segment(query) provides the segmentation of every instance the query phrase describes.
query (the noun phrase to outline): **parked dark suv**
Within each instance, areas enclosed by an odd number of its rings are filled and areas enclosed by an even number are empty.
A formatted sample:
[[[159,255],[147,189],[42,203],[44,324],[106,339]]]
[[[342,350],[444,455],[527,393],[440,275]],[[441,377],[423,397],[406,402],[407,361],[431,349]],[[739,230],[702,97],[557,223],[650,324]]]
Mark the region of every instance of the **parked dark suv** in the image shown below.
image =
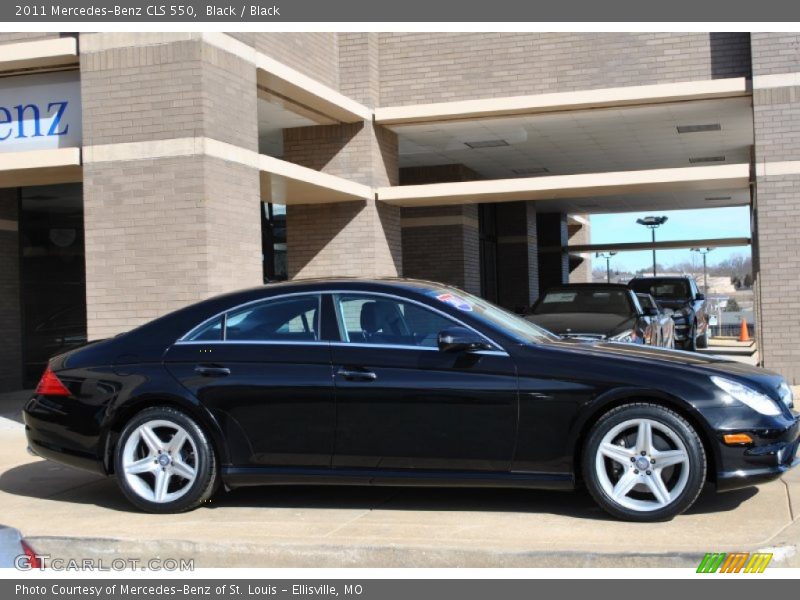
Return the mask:
[[[628,285],[636,292],[650,294],[662,308],[672,310],[672,317],[675,323],[675,334],[676,348],[693,351],[699,348],[706,348],[708,344],[708,318],[706,312],[705,295],[700,293],[694,278],[687,276],[665,276],[663,277],[638,277],[631,280]]]

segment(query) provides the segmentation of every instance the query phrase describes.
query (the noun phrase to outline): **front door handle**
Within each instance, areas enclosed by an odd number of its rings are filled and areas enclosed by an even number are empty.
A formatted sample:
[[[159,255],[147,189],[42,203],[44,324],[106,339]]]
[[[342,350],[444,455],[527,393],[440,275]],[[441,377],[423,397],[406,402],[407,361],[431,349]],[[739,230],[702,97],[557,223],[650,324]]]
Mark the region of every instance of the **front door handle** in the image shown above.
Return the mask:
[[[360,370],[338,369],[337,375],[351,381],[373,381],[377,379],[376,373],[366,370]]]
[[[224,377],[230,375],[231,372],[229,368],[220,366],[202,365],[197,365],[194,370],[198,374],[205,377]]]

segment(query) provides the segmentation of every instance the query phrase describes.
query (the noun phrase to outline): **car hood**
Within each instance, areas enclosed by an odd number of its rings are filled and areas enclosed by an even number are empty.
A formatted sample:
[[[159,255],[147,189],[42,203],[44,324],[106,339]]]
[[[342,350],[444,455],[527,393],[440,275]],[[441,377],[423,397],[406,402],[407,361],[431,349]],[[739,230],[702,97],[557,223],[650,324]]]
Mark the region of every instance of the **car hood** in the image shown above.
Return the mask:
[[[614,314],[590,313],[560,313],[556,314],[533,314],[526,317],[530,321],[556,334],[575,334],[584,333],[591,334],[614,335],[632,327],[635,321],[634,317]]]
[[[611,342],[597,342],[589,343],[570,340],[554,340],[547,343],[553,348],[600,358],[608,358],[639,363],[643,368],[686,367],[698,371],[703,371],[710,375],[714,374],[753,379],[765,382],[772,388],[775,381],[781,380],[781,376],[769,370],[734,361],[717,355],[666,349],[657,347]]]
[[[662,300],[656,299],[657,304],[661,307],[671,309],[675,311],[679,310],[685,307],[690,304],[690,300]]]

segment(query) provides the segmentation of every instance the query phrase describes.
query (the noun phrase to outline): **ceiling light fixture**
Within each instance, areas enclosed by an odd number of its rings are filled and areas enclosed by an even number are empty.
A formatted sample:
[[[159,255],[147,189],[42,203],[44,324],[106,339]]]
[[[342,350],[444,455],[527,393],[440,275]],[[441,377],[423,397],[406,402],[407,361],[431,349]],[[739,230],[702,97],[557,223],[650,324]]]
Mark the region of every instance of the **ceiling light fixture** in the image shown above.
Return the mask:
[[[509,144],[506,140],[500,139],[493,140],[486,140],[471,142],[465,142],[465,145],[472,149],[476,149],[489,148],[509,146]]]
[[[517,175],[538,175],[542,174],[549,173],[548,169],[544,167],[531,167],[529,168],[512,169],[512,172]]]
[[[677,126],[677,131],[679,134],[700,132],[717,131],[721,131],[721,126],[718,122],[714,124],[690,125],[685,125]]]
[[[724,156],[710,156],[708,157],[690,157],[688,161],[692,164],[704,163],[717,162],[724,162],[727,158]]]

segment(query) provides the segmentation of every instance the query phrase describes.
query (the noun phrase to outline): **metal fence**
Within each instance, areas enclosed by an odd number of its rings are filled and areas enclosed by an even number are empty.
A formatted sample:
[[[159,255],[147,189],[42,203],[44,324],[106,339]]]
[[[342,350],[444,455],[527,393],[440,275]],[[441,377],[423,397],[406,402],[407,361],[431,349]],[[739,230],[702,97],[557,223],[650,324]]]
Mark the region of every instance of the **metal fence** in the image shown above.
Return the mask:
[[[738,338],[741,331],[741,323],[735,324],[714,325],[709,327],[712,335],[712,337],[731,337]],[[747,326],[750,338],[755,340],[756,330],[754,324],[748,322]]]

